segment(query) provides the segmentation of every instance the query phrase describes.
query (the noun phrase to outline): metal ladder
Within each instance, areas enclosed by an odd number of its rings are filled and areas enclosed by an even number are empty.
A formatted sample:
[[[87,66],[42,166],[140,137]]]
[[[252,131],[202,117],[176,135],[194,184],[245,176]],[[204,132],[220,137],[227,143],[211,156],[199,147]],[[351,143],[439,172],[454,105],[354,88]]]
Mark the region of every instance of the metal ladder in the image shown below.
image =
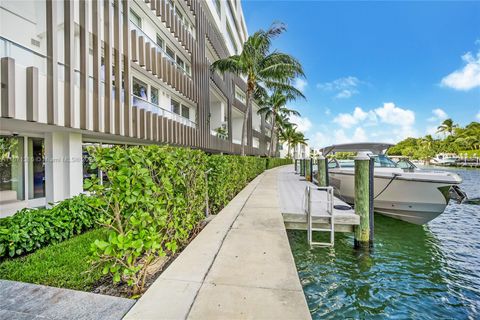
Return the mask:
[[[307,237],[310,247],[316,246],[321,247],[329,247],[334,246],[334,221],[333,206],[334,202],[333,191],[333,187],[329,186],[325,187],[317,187],[319,191],[327,191],[327,214],[321,215],[316,215],[316,217],[324,217],[330,219],[330,228],[313,228],[313,222],[311,208],[311,187],[307,186],[305,190],[305,201],[304,206],[307,219]],[[313,231],[322,232],[330,232],[330,242],[317,242],[313,241]]]

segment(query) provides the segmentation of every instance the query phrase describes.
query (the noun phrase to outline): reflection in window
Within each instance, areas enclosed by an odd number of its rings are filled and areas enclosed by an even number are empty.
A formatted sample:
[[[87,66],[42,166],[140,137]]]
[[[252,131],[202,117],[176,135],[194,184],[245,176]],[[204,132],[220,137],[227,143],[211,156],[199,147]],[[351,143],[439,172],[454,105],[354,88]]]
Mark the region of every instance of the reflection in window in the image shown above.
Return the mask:
[[[177,64],[180,68],[185,69],[185,64],[183,60],[178,56],[177,56],[176,60]]]
[[[175,53],[170,47],[166,46],[166,52],[167,56],[168,56],[175,61]]]
[[[137,14],[132,10],[130,10],[130,21],[134,23],[137,27],[142,28],[142,23],[140,16]]]
[[[157,88],[153,87],[151,87],[151,98],[150,100],[152,104],[158,105],[159,101],[159,92]]]
[[[147,95],[147,84],[146,84],[143,82],[134,77],[133,80],[133,95],[134,95],[143,99],[148,100]]]
[[[29,158],[28,167],[28,177],[29,181],[28,186],[28,198],[31,199],[41,198],[45,197],[45,180],[44,143],[44,139],[40,138],[28,138],[28,154]]]
[[[156,42],[159,47],[163,49],[164,47],[164,41],[158,33],[156,36]]]
[[[24,194],[24,167],[23,162],[24,140],[22,137],[0,136],[0,203],[7,203],[25,199]]]
[[[171,99],[171,104],[172,112],[176,113],[176,114],[180,115],[181,111],[180,113],[180,103],[178,102],[173,99]]]
[[[183,105],[182,106],[182,113],[181,115],[186,118],[189,119],[190,117],[190,110],[187,106]]]

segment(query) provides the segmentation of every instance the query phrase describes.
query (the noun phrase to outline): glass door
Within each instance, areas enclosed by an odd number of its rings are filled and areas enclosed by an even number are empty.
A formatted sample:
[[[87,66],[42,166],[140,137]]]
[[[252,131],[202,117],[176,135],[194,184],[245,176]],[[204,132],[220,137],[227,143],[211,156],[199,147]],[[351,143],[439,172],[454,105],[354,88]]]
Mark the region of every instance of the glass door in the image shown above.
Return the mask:
[[[29,158],[28,183],[29,199],[45,198],[45,178],[44,143],[44,139],[40,138],[28,138],[28,154]]]

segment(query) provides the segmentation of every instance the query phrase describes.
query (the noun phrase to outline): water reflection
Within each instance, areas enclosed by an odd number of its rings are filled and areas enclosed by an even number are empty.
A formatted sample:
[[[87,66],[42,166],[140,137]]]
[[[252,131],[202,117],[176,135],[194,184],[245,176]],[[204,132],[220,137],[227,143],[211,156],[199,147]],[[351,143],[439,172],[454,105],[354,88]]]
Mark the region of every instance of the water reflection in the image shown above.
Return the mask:
[[[314,318],[382,318],[386,317],[403,318],[480,318],[480,312],[480,250],[480,207],[476,205],[450,204],[444,214],[425,226],[419,226],[392,219],[379,215],[375,215],[375,248],[370,254],[353,250],[353,236],[349,234],[336,234],[334,249],[320,248],[309,250],[305,231],[289,231],[289,236],[296,263],[309,306]],[[459,170],[465,181],[464,186],[471,197],[479,197],[480,170]],[[320,237],[315,241],[325,240]]]

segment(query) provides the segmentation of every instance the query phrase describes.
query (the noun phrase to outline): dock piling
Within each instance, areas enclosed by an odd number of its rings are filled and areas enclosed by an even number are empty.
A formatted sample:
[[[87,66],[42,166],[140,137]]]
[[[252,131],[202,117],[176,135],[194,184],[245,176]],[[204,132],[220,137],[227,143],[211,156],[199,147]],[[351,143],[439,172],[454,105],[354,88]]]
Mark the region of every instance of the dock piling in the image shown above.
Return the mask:
[[[325,187],[328,185],[327,182],[327,171],[326,169],[327,165],[324,157],[322,156],[324,155],[320,155],[317,160],[317,169],[318,167],[317,176],[318,186],[321,187]]]
[[[312,162],[312,158],[311,160],[310,158],[305,160],[305,169],[306,167],[305,177],[307,181],[312,181],[312,172],[311,168],[312,168],[311,164]]]
[[[373,160],[365,153],[359,153],[355,159],[355,198],[354,205],[355,213],[360,216],[360,225],[355,227],[354,244],[355,248],[371,248],[373,245],[373,229],[374,225],[373,202]]]
[[[305,159],[300,159],[300,176],[305,176]]]

